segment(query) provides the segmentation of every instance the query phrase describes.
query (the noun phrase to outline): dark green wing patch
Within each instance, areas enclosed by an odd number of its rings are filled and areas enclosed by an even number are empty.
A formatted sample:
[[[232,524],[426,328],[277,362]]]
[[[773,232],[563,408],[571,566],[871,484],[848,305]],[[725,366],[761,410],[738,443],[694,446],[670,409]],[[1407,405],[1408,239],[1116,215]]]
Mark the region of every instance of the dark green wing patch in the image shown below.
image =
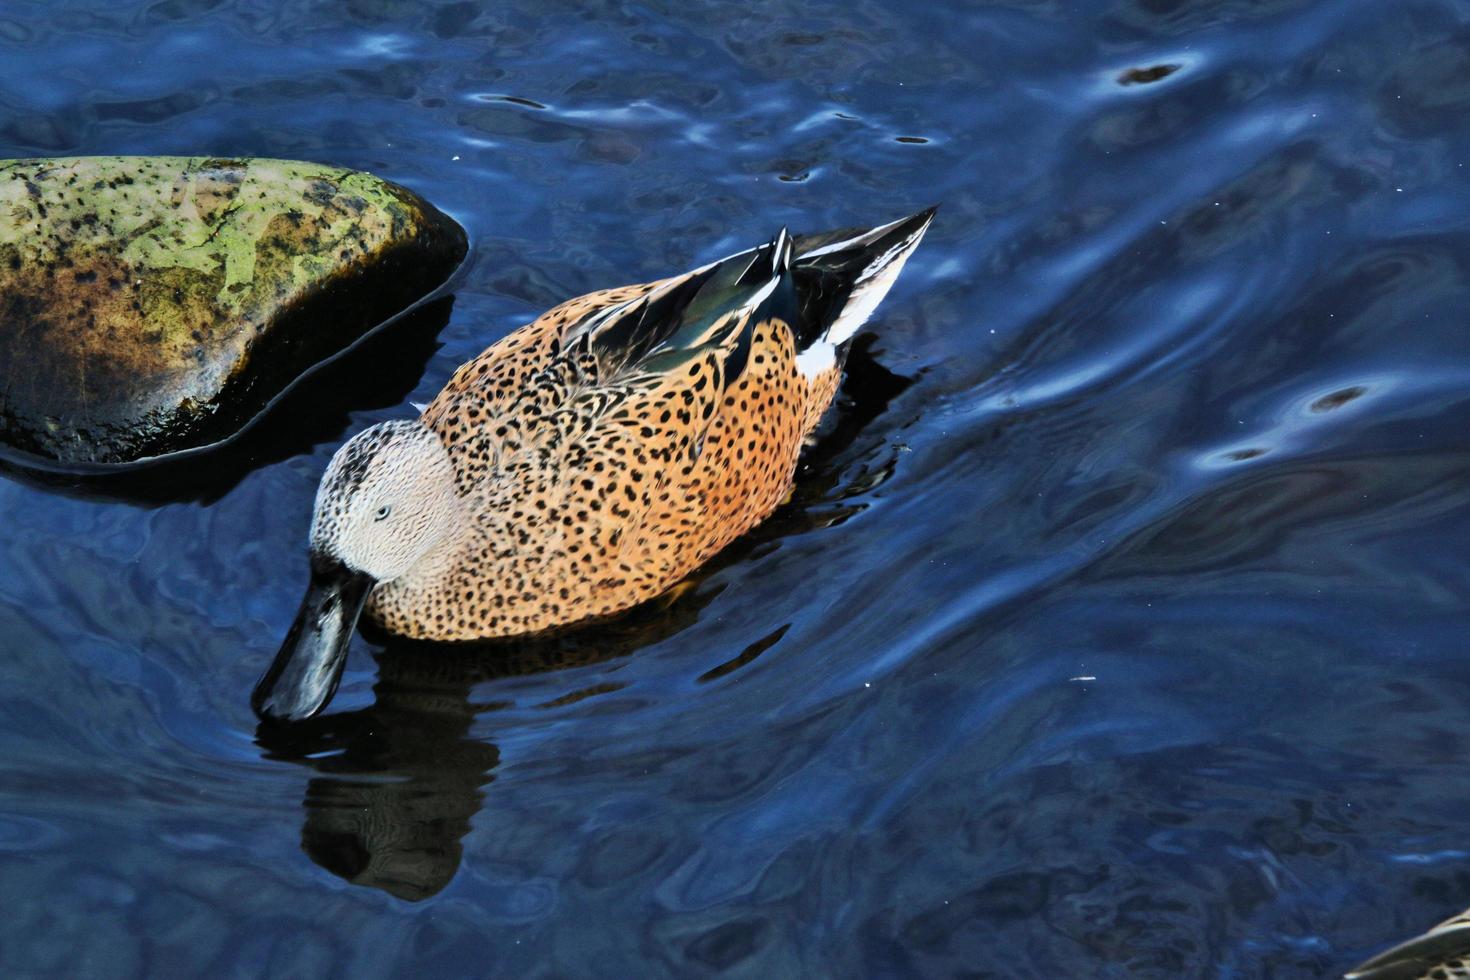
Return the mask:
[[[753,325],[775,316],[794,317],[799,309],[791,276],[793,238],[784,229],[768,244],[724,259],[636,299],[596,314],[577,328],[569,343],[583,342],[603,367],[606,379],[619,374],[663,374],[689,365],[711,349],[725,350],[721,371],[727,385],[744,371]]]

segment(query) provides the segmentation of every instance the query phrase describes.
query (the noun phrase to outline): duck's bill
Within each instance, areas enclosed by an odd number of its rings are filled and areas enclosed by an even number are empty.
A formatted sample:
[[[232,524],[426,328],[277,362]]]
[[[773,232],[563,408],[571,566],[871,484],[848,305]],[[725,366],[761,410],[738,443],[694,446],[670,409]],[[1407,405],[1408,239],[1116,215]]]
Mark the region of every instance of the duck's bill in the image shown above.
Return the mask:
[[[252,694],[251,703],[256,713],[264,720],[292,721],[308,718],[320,712],[333,697],[342,674],[352,633],[374,582],[370,576],[349,570],[339,563],[313,562],[311,583],[282,648]]]

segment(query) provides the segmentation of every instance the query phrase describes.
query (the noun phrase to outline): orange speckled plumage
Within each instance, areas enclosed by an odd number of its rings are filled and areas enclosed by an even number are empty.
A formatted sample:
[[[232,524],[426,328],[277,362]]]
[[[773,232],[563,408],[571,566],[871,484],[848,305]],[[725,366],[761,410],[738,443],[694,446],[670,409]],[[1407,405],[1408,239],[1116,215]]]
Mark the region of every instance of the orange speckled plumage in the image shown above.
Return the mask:
[[[311,533],[312,581],[286,643],[251,698],[263,717],[297,719],[320,711],[336,690],[355,618],[364,610],[389,632],[428,640],[468,640],[536,633],[615,614],[663,594],[773,511],[791,490],[801,447],[835,397],[848,342],[887,292],[933,218],[932,210],[875,228],[793,238],[783,230],[769,243],[659,282],[598,292],[563,303],[462,366],[418,419],[382,422],[357,434],[336,452],[319,486]]]
[[[391,632],[424,639],[461,640],[533,633],[613,614],[662,594],[772,512],[791,490],[802,444],[833,401],[840,380],[841,356],[808,377],[798,365],[798,325],[770,314],[769,303],[728,313],[744,319],[687,358],[657,365],[646,355],[622,366],[579,333],[602,311],[621,309],[707,274],[715,265],[679,277],[589,294],[563,303],[461,366],[421,416],[448,448],[460,492],[475,519],[458,544],[461,553],[430,582],[383,582],[368,601],[367,613]],[[896,260],[880,290],[884,292],[930,221],[928,213],[908,220],[901,237],[884,243]],[[747,345],[739,371],[729,371],[732,348]],[[841,233],[809,239],[818,247]],[[783,234],[787,258],[791,263],[792,241]]]
[[[718,350],[679,372],[579,385],[578,356],[560,348],[561,332],[590,313],[643,294],[661,283],[595,293],[561,305],[464,364],[424,412],[423,419],[446,443],[464,494],[473,499],[478,517],[469,550],[484,557],[465,562],[432,592],[381,587],[369,603],[369,613],[391,632],[427,639],[467,639],[530,633],[618,612],[664,592],[775,509],[792,485],[801,444],[835,397],[839,372],[835,366],[809,382],[797,369],[793,330],[777,319],[754,325],[747,369],[728,388],[722,387]],[[496,480],[490,474],[517,465],[530,466],[530,479]]]

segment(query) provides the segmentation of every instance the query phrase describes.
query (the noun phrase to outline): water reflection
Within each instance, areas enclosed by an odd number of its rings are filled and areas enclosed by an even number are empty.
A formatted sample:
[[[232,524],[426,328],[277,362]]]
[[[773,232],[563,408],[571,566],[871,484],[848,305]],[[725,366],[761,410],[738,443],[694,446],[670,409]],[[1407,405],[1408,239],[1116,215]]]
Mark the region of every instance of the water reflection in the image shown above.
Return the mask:
[[[306,785],[302,847],[313,861],[347,881],[381,889],[410,902],[430,897],[447,885],[459,868],[462,840],[483,800],[482,789],[500,759],[497,747],[466,737],[476,711],[470,701],[471,677],[450,675],[436,659],[386,653],[380,660],[382,676],[376,688],[377,702],[369,708],[321,717],[286,731],[262,727],[257,737],[269,757],[301,762],[318,772]]]
[[[371,707],[320,716],[294,725],[261,723],[255,736],[266,758],[300,763],[314,773],[305,786],[302,849],[317,864],[350,883],[379,889],[409,902],[430,898],[448,885],[460,867],[464,838],[501,761],[499,748],[470,734],[476,716],[509,707],[508,701],[477,699],[476,692],[496,681],[610,662],[668,638],[693,624],[721,588],[702,586],[710,575],[789,535],[841,522],[860,508],[840,501],[885,479],[892,462],[851,468],[851,452],[865,428],[913,381],[887,371],[871,357],[872,334],[856,341],[841,394],[843,408],[805,457],[803,472],[791,501],[751,534],[721,554],[676,592],[605,624],[544,639],[447,645],[402,640],[365,628],[367,638],[383,645],[376,657],[379,671]],[[746,666],[781,639],[789,624],[752,644],[698,680],[713,681]],[[618,687],[596,683],[538,706],[551,711]],[[858,452],[872,457],[875,446]]]
[[[251,472],[341,437],[353,411],[399,404],[413,391],[438,346],[437,338],[451,316],[455,297],[447,296],[423,304],[380,328],[352,348],[294,385],[237,437],[218,447],[152,464],[89,476],[40,470],[0,456],[0,475],[46,490],[83,498],[121,501],[149,507],[192,500],[207,504],[222,498]]]
[[[663,274],[777,228],[843,227],[884,208],[943,201],[944,215],[874,324],[888,365],[929,370],[846,450],[818,445],[793,503],[746,544],[748,560],[700,586],[732,585],[668,642],[581,670],[452,686],[450,703],[338,721],[320,756],[264,764],[233,726],[255,727],[244,698],[297,600],[314,483],[345,422],[324,424],[310,453],[260,468],[208,506],[118,507],[0,482],[0,671],[0,849],[8,906],[0,953],[5,976],[229,974],[494,975],[690,973],[1086,977],[1333,977],[1470,903],[1464,828],[1470,516],[1465,310],[1470,301],[1470,33],[1462,0],[995,0],[932,4],[484,3],[479,0],[139,1],[0,4],[0,138],[5,154],[198,152],[314,159],[373,171],[420,191],[470,228],[478,247],[415,400],[519,317],[600,285]],[[447,821],[434,847],[463,850],[464,873],[420,903],[345,884],[300,853],[311,780],[426,792]],[[365,825],[311,812],[336,837],[335,866],[366,868]],[[409,411],[388,386],[354,404],[353,427]],[[386,651],[381,709],[408,705],[395,651]],[[1125,87],[1121,71],[1176,64],[1170,76]],[[552,702],[603,682],[628,686],[567,707]],[[401,798],[386,822],[429,840]]]

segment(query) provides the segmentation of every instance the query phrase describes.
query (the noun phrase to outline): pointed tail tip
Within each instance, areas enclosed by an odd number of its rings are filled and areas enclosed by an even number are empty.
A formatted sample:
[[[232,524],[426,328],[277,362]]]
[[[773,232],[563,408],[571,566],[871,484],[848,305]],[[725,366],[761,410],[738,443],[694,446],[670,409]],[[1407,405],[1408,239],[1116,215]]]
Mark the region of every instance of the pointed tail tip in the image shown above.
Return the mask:
[[[938,205],[934,205],[907,216],[875,228],[868,232],[866,237],[874,241],[889,240],[903,240],[915,245],[927,231],[938,211]]]
[[[903,218],[899,219],[870,233],[874,241],[901,242],[906,250],[915,249],[932,223],[938,211],[938,205],[934,205]]]

